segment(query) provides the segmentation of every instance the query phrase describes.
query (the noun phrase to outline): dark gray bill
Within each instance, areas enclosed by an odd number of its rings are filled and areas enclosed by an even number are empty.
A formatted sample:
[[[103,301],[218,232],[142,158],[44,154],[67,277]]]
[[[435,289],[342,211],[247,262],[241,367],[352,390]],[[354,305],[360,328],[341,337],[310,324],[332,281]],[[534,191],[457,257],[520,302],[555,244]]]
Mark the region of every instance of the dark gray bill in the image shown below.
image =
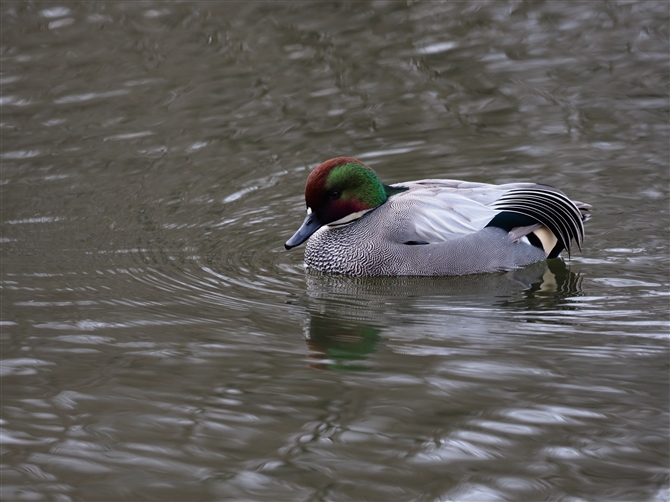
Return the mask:
[[[306,217],[302,225],[292,237],[285,243],[285,247],[287,250],[297,246],[304,242],[323,225],[316,217],[313,213],[309,213]]]

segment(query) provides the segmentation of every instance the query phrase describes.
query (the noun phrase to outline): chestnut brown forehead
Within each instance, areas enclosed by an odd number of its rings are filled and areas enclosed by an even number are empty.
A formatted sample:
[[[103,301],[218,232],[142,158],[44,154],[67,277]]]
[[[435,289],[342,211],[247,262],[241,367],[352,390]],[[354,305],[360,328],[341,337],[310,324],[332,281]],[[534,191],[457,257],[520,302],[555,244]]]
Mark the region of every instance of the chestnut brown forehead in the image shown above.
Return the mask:
[[[305,198],[307,206],[313,208],[319,205],[326,186],[327,180],[330,173],[336,167],[350,163],[361,163],[357,159],[350,157],[337,157],[324,162],[315,168],[308,177],[305,188]]]

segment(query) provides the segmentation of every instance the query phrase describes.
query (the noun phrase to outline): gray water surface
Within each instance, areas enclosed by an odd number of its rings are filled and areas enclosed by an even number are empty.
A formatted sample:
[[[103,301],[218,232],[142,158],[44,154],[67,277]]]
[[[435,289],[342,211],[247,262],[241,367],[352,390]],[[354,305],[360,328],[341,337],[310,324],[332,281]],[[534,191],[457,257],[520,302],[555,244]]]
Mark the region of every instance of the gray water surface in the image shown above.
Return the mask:
[[[1,305],[1,499],[6,500],[472,500],[665,500],[669,498],[668,260],[669,256],[668,11],[667,2],[591,2],[1,2]],[[301,248],[286,252],[282,244],[303,221],[303,183],[314,165],[338,155],[355,156],[372,166],[386,183],[437,177],[486,182],[536,181],[552,185],[595,207],[582,252],[508,273],[468,277],[359,279],[326,276],[303,270]]]

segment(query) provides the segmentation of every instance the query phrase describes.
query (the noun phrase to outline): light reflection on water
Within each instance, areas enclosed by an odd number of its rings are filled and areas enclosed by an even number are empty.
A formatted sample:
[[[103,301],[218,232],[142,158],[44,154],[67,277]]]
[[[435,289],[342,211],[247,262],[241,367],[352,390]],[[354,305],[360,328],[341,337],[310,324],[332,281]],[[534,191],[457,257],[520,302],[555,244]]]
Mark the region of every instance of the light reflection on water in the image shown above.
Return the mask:
[[[288,4],[111,2],[45,5],[8,1],[0,6],[3,22],[1,122],[2,334],[2,499],[117,500],[156,499],[353,500],[512,500],[516,499],[661,500],[668,499],[668,186],[667,7],[664,2],[537,4],[513,2]],[[374,167],[386,183],[434,177],[493,182],[532,180],[555,185],[595,207],[582,254],[504,274],[458,278],[345,278],[305,272],[300,249],[287,253],[281,245],[303,219],[303,184],[311,167],[329,156],[355,155]]]

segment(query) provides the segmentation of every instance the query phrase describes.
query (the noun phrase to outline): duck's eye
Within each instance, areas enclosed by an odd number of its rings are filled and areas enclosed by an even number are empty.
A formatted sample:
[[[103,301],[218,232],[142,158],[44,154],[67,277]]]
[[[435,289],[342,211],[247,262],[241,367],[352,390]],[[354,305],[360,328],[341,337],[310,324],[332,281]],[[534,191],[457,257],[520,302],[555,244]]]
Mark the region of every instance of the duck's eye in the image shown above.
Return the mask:
[[[340,197],[340,193],[341,192],[333,190],[335,191],[331,191],[329,195],[330,197],[330,198],[334,200],[339,198]]]

